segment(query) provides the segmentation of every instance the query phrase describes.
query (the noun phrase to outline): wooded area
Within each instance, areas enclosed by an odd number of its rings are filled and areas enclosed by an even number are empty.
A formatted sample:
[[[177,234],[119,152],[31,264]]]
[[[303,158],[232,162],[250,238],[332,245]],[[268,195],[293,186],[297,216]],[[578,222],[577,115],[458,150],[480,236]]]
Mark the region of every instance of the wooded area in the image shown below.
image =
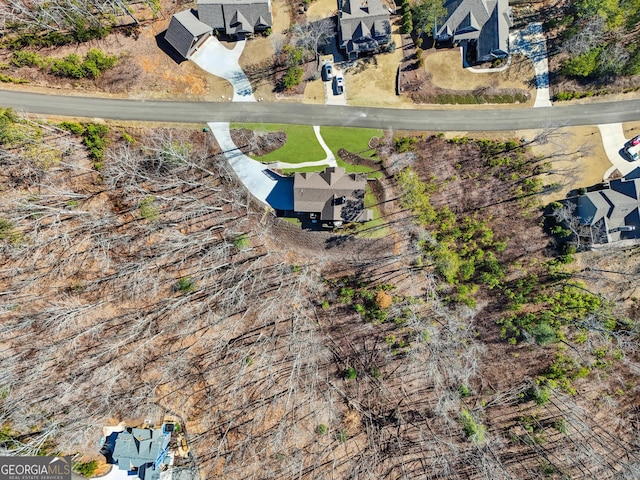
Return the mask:
[[[588,270],[551,255],[534,200],[545,181],[532,181],[548,168],[520,143],[388,133],[379,143],[387,236],[373,240],[329,232],[307,232],[278,219],[251,201],[208,134],[188,130],[128,128],[67,122],[59,125],[31,121],[3,109],[0,124],[0,233],[1,263],[0,386],[1,452],[14,455],[56,451],[96,458],[101,426],[124,420],[134,423],[169,412],[182,420],[200,478],[260,479],[273,478],[638,478],[637,313],[622,296],[638,283],[606,272],[610,258],[590,257]],[[621,252],[620,263],[630,262],[635,252]]]

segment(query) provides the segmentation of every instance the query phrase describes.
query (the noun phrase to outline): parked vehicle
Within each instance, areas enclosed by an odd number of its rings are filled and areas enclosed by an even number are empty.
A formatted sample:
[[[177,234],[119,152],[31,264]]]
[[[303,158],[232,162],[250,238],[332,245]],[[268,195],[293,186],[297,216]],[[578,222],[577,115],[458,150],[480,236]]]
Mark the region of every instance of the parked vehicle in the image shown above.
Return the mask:
[[[327,81],[331,80],[333,77],[333,72],[332,65],[329,63],[325,63],[323,66],[322,71],[322,75],[324,80]]]
[[[336,75],[334,78],[335,95],[341,95],[344,91],[344,79],[342,75]]]
[[[627,142],[624,149],[625,152],[629,157],[632,161],[637,161],[640,157],[639,158],[640,150],[640,134]]]

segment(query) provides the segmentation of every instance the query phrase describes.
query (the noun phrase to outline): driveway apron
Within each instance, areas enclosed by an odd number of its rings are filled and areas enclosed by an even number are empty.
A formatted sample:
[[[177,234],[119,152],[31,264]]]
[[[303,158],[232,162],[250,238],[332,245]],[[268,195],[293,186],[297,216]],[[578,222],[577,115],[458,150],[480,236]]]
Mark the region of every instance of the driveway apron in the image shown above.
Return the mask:
[[[229,81],[233,87],[234,92],[233,99],[234,102],[252,102],[256,101],[252,91],[251,84],[243,71],[239,65],[239,59],[245,46],[245,40],[237,41],[233,49],[229,49],[220,43],[216,37],[212,36],[190,57],[192,61],[201,68],[209,73],[223,78]]]
[[[541,23],[531,23],[521,30],[510,33],[510,47],[512,53],[520,53],[526,56],[532,60],[536,76],[536,83],[537,93],[534,105],[534,108],[551,106],[549,91],[549,83],[548,64],[546,42]]]
[[[279,210],[293,210],[293,179],[289,177],[283,177],[270,170],[267,166],[243,154],[234,143],[231,137],[229,123],[225,122],[212,122],[208,125],[229,163],[241,181],[254,197],[263,203]]]
[[[602,124],[598,125],[602,139],[603,146],[607,156],[612,165],[604,174],[603,180],[608,179],[616,169],[624,176],[639,166],[637,162],[633,162],[629,160],[623,155],[622,150],[627,140],[624,134],[622,124],[616,123],[614,124]]]

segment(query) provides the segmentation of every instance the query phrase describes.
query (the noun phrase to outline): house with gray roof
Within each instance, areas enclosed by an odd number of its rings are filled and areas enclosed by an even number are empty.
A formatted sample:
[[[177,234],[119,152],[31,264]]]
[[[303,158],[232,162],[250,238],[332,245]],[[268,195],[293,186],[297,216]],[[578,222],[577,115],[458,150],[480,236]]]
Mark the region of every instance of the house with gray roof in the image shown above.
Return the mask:
[[[172,432],[164,425],[161,429],[139,428],[128,428],[123,431],[111,433],[105,440],[100,451],[106,457],[108,463],[116,464],[120,470],[127,471],[132,476],[141,480],[160,480],[160,468],[167,457]]]
[[[168,28],[165,34],[165,39],[184,59],[189,59],[192,53],[196,51],[213,32],[212,28],[199,20],[190,10],[185,10],[173,15]]]
[[[476,61],[482,62],[507,56],[509,52],[509,28],[513,26],[512,10],[507,0],[445,0],[444,6],[447,11],[448,16],[442,25],[435,28],[435,40],[442,41],[464,42],[475,47],[476,53]]]
[[[380,0],[338,0],[338,7],[339,11],[338,20],[339,45],[346,53],[350,60],[356,59],[358,55],[377,51],[380,47],[389,43],[391,38],[390,13]]]
[[[341,167],[327,167],[322,173],[296,173],[294,177],[294,211],[298,214],[307,214],[313,220],[331,223],[335,226],[340,226],[344,223],[353,222],[364,222],[372,219],[372,211],[364,208],[364,199],[367,181],[366,176],[362,174],[348,173]]]
[[[197,7],[200,20],[214,29],[229,36],[242,38],[247,35],[266,30],[272,27],[272,13],[270,0],[197,0]]]
[[[593,244],[611,243],[623,240],[640,239],[640,168],[637,168],[625,177],[609,181],[598,188],[576,197],[577,209],[576,213],[581,224],[590,227]]]

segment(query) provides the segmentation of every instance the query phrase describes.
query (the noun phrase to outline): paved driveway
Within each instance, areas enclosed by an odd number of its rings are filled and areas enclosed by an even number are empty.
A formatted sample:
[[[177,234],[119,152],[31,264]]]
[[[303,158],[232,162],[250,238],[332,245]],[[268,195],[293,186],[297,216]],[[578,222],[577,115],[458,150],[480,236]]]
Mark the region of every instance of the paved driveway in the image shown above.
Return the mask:
[[[253,94],[251,85],[248,79],[239,65],[239,59],[245,46],[245,39],[236,43],[233,49],[229,49],[220,43],[216,37],[212,36],[189,58],[201,68],[209,73],[226,79],[232,84],[234,91],[233,102],[256,102],[255,98]]]
[[[616,169],[624,176],[636,168],[640,166],[640,162],[635,161],[631,161],[623,154],[622,150],[627,140],[623,131],[622,124],[618,123],[612,124],[604,124],[598,125],[601,134],[603,146],[608,158],[613,165],[604,173],[603,180],[608,179]]]
[[[253,196],[263,203],[279,210],[293,210],[293,179],[289,177],[283,177],[278,175],[263,164],[244,155],[232,141],[228,122],[208,123],[210,129],[217,141],[231,166],[241,181]]]
[[[549,93],[549,85],[548,64],[546,42],[541,23],[532,23],[523,29],[511,33],[509,38],[510,42],[510,48],[512,53],[520,53],[526,56],[532,60],[536,76],[536,83],[537,93],[534,105],[534,108],[543,107],[550,107],[551,103]]]
[[[333,80],[329,81],[323,81],[325,94],[325,104],[330,105],[347,105],[346,84],[342,94],[336,95],[335,93]],[[336,68],[335,63],[333,68],[334,77],[339,74],[344,76],[342,71]]]

